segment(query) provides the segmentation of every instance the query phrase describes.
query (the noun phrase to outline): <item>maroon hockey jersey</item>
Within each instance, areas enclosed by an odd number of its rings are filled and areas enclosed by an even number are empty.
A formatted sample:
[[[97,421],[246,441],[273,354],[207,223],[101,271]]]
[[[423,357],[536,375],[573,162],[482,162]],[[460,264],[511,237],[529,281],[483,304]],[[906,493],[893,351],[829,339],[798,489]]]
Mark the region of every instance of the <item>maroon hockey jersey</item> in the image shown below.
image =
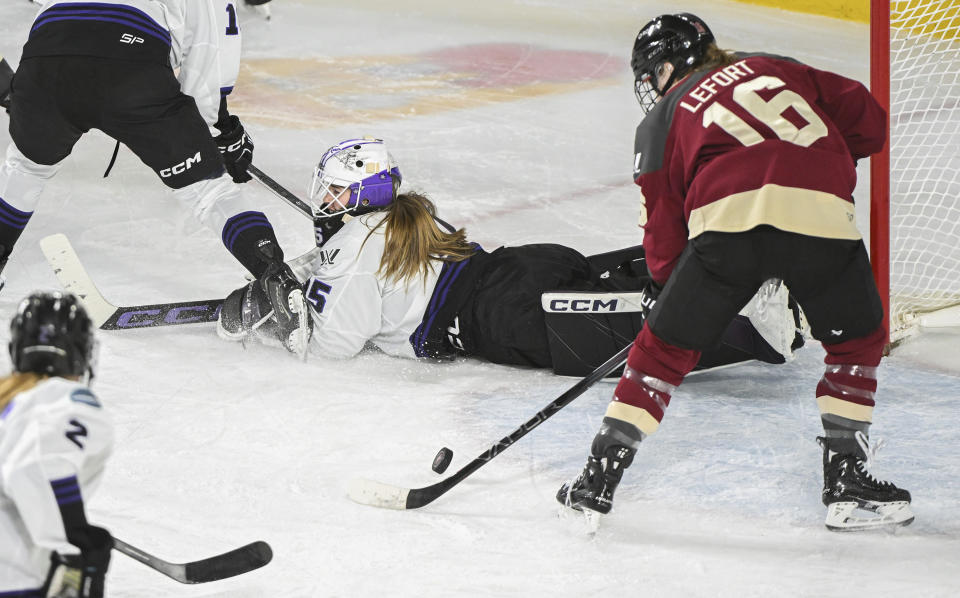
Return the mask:
[[[648,268],[656,282],[665,283],[688,240],[708,231],[741,232],[766,224],[790,232],[820,237],[853,240],[862,238],[856,226],[852,194],[856,183],[855,161],[881,150],[886,138],[886,116],[883,109],[859,82],[796,62],[792,59],[764,54],[736,54],[739,59],[734,65],[693,73],[670,90],[638,126],[635,145],[634,179],[641,189],[645,210],[641,217]]]

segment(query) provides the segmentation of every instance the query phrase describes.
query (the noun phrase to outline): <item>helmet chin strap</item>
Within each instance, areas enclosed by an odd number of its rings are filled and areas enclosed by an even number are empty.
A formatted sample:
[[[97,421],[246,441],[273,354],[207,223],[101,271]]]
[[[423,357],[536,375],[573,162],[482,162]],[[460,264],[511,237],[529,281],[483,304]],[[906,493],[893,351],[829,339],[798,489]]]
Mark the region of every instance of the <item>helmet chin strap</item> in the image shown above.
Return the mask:
[[[676,81],[679,70],[672,62],[666,61],[663,65],[670,64],[671,66],[671,73],[667,80],[664,84],[662,89],[655,84],[653,86],[659,97],[663,98],[668,90],[673,86]],[[654,79],[658,78],[656,74],[656,70],[655,68]]]

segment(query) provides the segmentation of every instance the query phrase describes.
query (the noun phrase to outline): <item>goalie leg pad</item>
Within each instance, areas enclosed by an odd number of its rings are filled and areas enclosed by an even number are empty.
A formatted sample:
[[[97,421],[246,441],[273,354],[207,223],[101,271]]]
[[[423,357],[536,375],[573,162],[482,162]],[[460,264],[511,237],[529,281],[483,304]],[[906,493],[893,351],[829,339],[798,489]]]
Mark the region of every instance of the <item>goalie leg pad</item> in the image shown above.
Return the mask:
[[[569,293],[543,293],[542,300],[552,365],[555,374],[580,377],[588,375],[600,365],[635,339],[643,325],[644,317],[640,307],[641,293],[628,293],[620,294],[579,292]],[[622,369],[618,369],[609,376],[621,376]]]

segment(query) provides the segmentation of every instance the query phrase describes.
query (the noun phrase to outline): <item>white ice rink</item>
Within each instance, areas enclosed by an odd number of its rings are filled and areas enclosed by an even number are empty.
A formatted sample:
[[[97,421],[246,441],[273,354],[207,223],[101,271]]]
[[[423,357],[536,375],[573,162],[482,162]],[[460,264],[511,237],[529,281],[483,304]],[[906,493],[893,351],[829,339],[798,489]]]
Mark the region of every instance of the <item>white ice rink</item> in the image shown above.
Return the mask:
[[[916,522],[894,533],[834,534],[823,528],[818,412],[813,391],[822,372],[823,349],[809,345],[788,366],[746,365],[692,378],[677,391],[659,433],[644,443],[618,494],[616,507],[594,537],[584,536],[572,520],[558,518],[554,494],[563,481],[579,472],[614,385],[599,384],[449,493],[419,512],[384,511],[355,504],[346,497],[347,482],[360,475],[409,487],[438,482],[429,464],[441,445],[456,451],[450,475],[559,395],[576,380],[470,360],[445,365],[404,361],[373,353],[346,362],[298,361],[280,350],[221,342],[210,324],[103,333],[96,390],[116,418],[117,444],[104,483],[90,503],[90,518],[123,539],[173,561],[195,560],[260,538],[272,544],[276,558],[260,571],[203,586],[183,586],[117,554],[108,577],[111,598],[174,596],[266,597],[391,596],[811,596],[956,596],[960,590],[960,432],[960,335],[927,333],[884,361],[872,436],[888,439],[874,471],[913,492]],[[465,227],[484,246],[556,241],[591,254],[639,243],[637,195],[630,178],[634,129],[642,114],[633,97],[628,55],[638,28],[656,14],[688,10],[709,22],[722,47],[780,53],[867,81],[867,26],[719,0],[680,3],[639,0],[373,0],[362,3],[278,0],[270,23],[244,11],[245,65],[231,105],[255,137],[255,164],[295,192],[302,193],[321,151],[345,137],[368,134],[385,138],[402,166],[405,188],[424,191],[436,200],[445,219]],[[96,132],[84,138],[46,192],[4,273],[10,282],[0,295],[0,319],[7,322],[18,300],[34,289],[59,287],[36,243],[53,232],[66,232],[103,293],[118,305],[222,297],[245,280],[215,233],[199,229],[149,170],[124,148],[109,179],[102,179],[114,143]],[[310,223],[251,182],[290,257],[310,248]],[[36,8],[24,0],[0,5],[0,51],[15,66]],[[861,229],[867,224],[865,183],[859,191]],[[0,148],[7,145],[6,117],[0,113]]]

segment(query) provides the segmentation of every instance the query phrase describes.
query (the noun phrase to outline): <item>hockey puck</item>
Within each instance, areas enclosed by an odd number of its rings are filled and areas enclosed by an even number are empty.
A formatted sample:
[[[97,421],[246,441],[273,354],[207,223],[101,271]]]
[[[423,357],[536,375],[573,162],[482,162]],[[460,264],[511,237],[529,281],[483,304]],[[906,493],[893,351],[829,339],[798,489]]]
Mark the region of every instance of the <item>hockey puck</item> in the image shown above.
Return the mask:
[[[446,447],[444,447],[439,450],[434,459],[432,465],[433,471],[439,474],[445,472],[452,460],[453,455],[453,451]]]

